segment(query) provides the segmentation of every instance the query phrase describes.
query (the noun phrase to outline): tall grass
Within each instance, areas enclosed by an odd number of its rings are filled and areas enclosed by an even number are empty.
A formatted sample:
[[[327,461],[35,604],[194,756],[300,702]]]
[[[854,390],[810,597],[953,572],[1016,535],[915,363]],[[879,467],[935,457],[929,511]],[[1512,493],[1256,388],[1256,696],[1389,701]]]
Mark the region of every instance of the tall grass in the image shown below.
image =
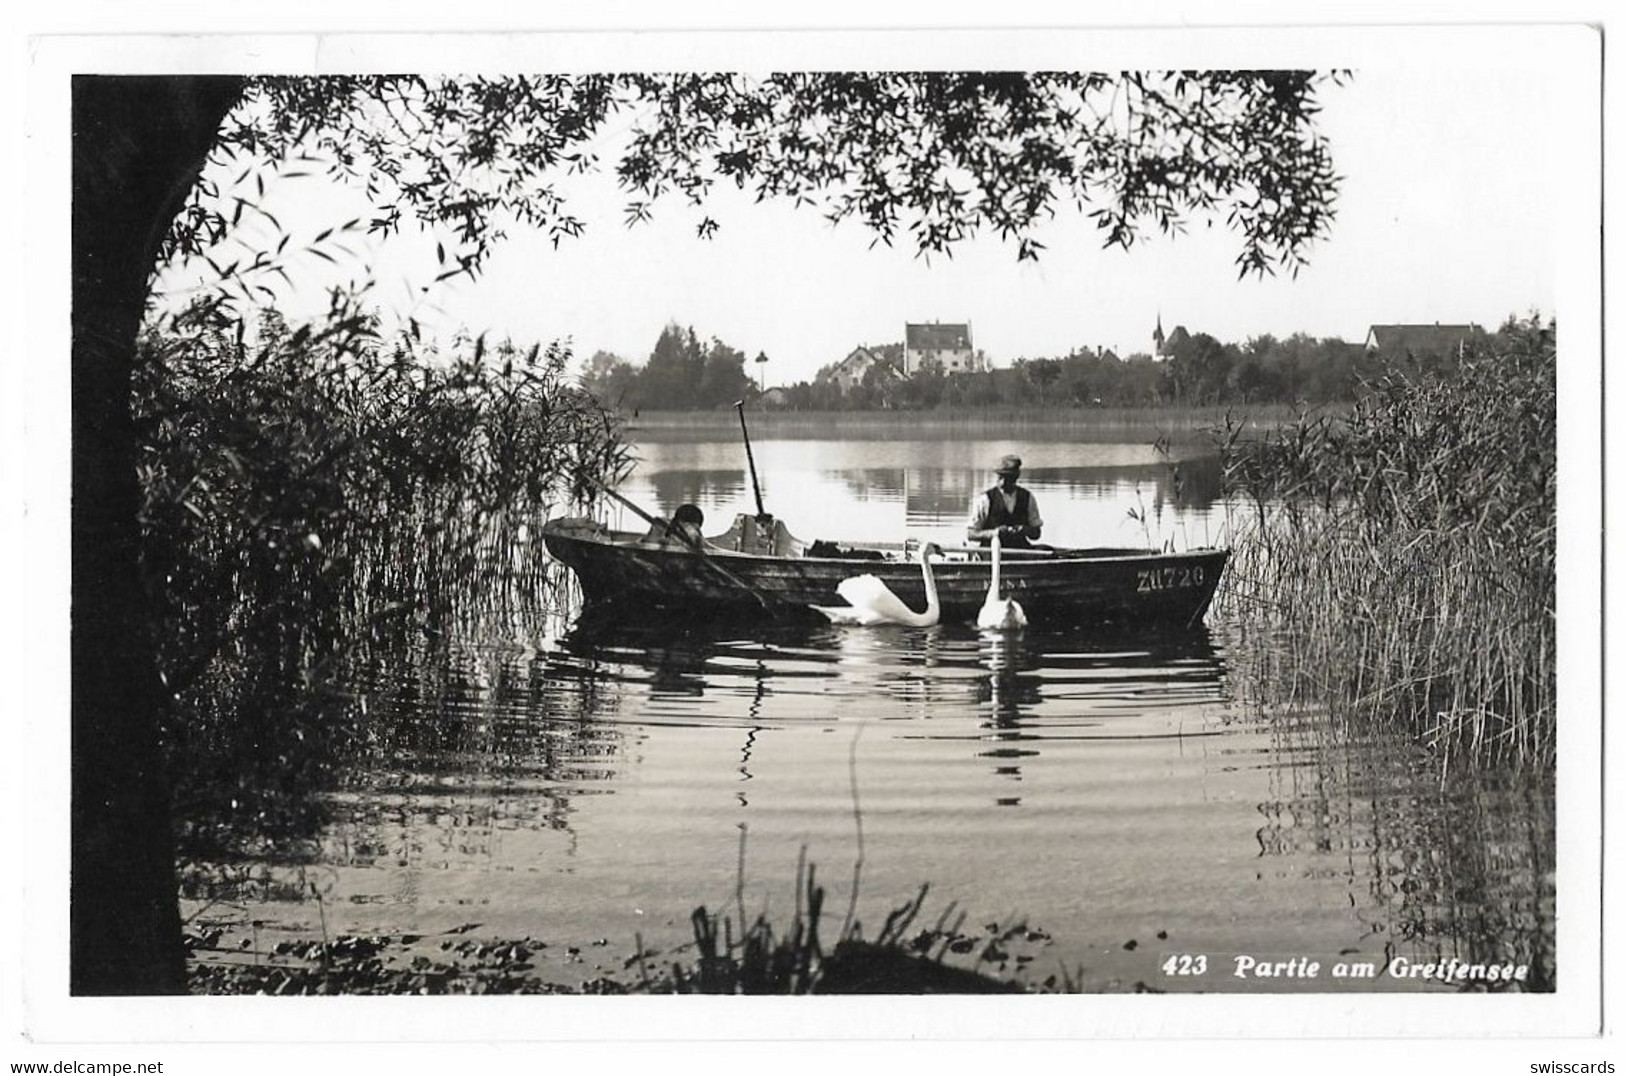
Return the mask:
[[[1276,685],[1283,698],[1323,702],[1351,720],[1375,721],[1423,738],[1448,757],[1550,759],[1554,748],[1556,688],[1556,325],[1533,319],[1511,321],[1484,345],[1462,355],[1457,368],[1424,377],[1401,365],[1371,384],[1351,411],[1338,417],[1307,415],[1258,442],[1243,442],[1232,429],[1224,432],[1227,483],[1254,504],[1251,522],[1240,528],[1222,601],[1248,630],[1268,633],[1272,645],[1251,648],[1267,664],[1257,682]]]
[[[1016,993],[1031,989],[1081,992],[1081,968],[1076,977],[1065,967],[1036,987],[1018,977],[1030,954],[1021,953],[1014,978],[1004,975],[1012,951],[1026,942],[1050,940],[1048,935],[1019,922],[1005,928],[991,922],[978,934],[961,933],[967,915],[949,903],[932,927],[913,928],[929,893],[929,885],[890,912],[873,940],[864,939],[862,926],[849,911],[833,947],[826,950],[819,931],[826,895],[812,865],[797,861],[795,909],[780,933],[763,912],[736,933],[732,916],[712,913],[701,905],[690,915],[697,960],[689,967],[673,962],[667,975],[655,979],[640,965],[645,989],[661,992],[719,994],[856,994]],[[741,880],[737,914],[745,921]],[[964,963],[948,963],[951,954],[963,958]]]
[[[352,297],[336,293],[327,316],[297,328],[268,313],[253,332],[220,303],[204,302],[149,328],[143,338],[135,392],[141,439],[143,555],[163,673],[174,703],[168,730],[184,833],[236,846],[269,833],[310,832],[311,790],[328,781],[350,727],[341,719],[353,704],[335,676],[359,646],[406,631],[442,632],[459,621],[492,616],[527,618],[544,612],[549,599],[538,525],[559,503],[580,499],[573,483],[581,473],[607,477],[627,464],[616,421],[566,382],[563,348],[487,348],[482,339],[444,355],[408,336],[385,341]]]

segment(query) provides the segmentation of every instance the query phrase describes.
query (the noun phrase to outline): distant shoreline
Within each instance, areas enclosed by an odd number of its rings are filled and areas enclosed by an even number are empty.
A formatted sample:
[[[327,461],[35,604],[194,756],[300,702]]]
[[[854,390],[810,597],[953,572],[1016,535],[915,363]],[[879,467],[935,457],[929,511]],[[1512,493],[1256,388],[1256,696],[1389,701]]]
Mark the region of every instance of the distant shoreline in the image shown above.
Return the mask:
[[[970,408],[923,411],[792,411],[744,409],[746,421],[753,436],[799,437],[906,430],[912,433],[972,433],[984,437],[995,431],[1016,434],[1036,431],[1094,433],[1103,430],[1133,431],[1139,437],[1166,434],[1186,441],[1199,438],[1211,429],[1224,427],[1227,417],[1261,434],[1296,420],[1303,410],[1291,405],[1272,403],[1245,407],[1237,405],[1062,408]],[[739,430],[738,413],[732,408],[713,411],[662,411],[620,412],[629,433],[704,433]],[[1348,405],[1334,405],[1323,410],[1339,410]]]

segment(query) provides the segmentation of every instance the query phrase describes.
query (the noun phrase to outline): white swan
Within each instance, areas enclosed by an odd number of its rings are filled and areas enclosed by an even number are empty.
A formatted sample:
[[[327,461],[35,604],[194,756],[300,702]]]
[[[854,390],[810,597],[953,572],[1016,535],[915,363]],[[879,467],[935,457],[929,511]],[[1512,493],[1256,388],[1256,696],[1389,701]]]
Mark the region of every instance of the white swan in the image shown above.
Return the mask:
[[[1023,627],[1028,623],[1023,609],[1017,601],[1000,597],[1001,581],[1001,541],[996,531],[992,538],[992,564],[990,588],[977,617],[977,626],[982,629],[993,630],[1011,630]]]
[[[926,609],[918,614],[905,605],[876,575],[864,575],[841,580],[836,591],[849,603],[848,607],[813,607],[837,624],[875,625],[889,623],[925,627],[937,624],[940,618],[940,605],[929,557],[942,551],[936,543],[927,543],[921,549],[919,558],[926,595]]]

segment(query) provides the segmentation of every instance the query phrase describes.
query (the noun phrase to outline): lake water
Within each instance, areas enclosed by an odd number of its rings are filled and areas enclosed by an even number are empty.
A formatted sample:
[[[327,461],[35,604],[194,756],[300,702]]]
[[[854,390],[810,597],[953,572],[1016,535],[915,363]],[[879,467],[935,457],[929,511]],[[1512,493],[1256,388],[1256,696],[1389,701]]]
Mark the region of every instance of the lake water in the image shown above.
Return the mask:
[[[1549,990],[1553,981],[1553,803],[1550,777],[1509,772],[1440,774],[1435,761],[1405,744],[1349,741],[1312,713],[1262,715],[1248,704],[1241,646],[1261,646],[1219,605],[1197,632],[1157,637],[1041,632],[989,636],[959,623],[924,629],[565,619],[546,637],[463,639],[442,650],[381,658],[358,670],[349,689],[366,704],[369,747],[328,797],[328,822],[301,860],[263,868],[287,884],[241,890],[228,905],[188,910],[258,923],[267,937],[370,931],[548,940],[536,973],[559,983],[625,971],[635,941],[680,960],[696,905],[788,918],[802,855],[829,889],[827,938],[845,915],[860,855],[855,914],[870,930],[929,882],[923,924],[964,914],[962,933],[1025,921],[1040,933],[1000,970],[1036,983],[1064,969],[1087,989],[1450,989],[1434,980],[1332,980],[1333,962],[1458,959],[1529,964],[1533,986]],[[1019,434],[875,427],[864,434],[752,429],[764,503],[801,538],[961,540],[969,503],[1003,453],[1021,454],[1053,542],[1070,545],[1225,544],[1235,516],[1220,496],[1218,463],[1198,445],[1154,449],[1149,440],[1041,430]],[[662,514],[687,501],[703,507],[710,532],[756,506],[736,426],[712,432],[640,430],[639,467],[622,492]],[[1317,980],[1234,978],[1235,956],[1325,961]],[[1166,975],[1167,960],[1202,956],[1203,976]]]

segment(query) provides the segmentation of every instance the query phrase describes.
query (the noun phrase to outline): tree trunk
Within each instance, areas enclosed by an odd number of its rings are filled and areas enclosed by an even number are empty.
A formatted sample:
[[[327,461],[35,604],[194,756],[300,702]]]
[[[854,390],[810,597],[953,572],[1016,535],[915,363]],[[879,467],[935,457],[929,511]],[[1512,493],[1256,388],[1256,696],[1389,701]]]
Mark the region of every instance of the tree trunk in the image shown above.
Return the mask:
[[[158,672],[148,603],[140,575],[136,448],[130,406],[131,376],[147,287],[162,240],[199,174],[225,115],[242,94],[242,79],[76,76],[72,88],[72,263],[71,774],[70,991],[75,994],[184,993],[186,983],[169,806],[169,786],[162,759],[160,721],[165,699]]]

